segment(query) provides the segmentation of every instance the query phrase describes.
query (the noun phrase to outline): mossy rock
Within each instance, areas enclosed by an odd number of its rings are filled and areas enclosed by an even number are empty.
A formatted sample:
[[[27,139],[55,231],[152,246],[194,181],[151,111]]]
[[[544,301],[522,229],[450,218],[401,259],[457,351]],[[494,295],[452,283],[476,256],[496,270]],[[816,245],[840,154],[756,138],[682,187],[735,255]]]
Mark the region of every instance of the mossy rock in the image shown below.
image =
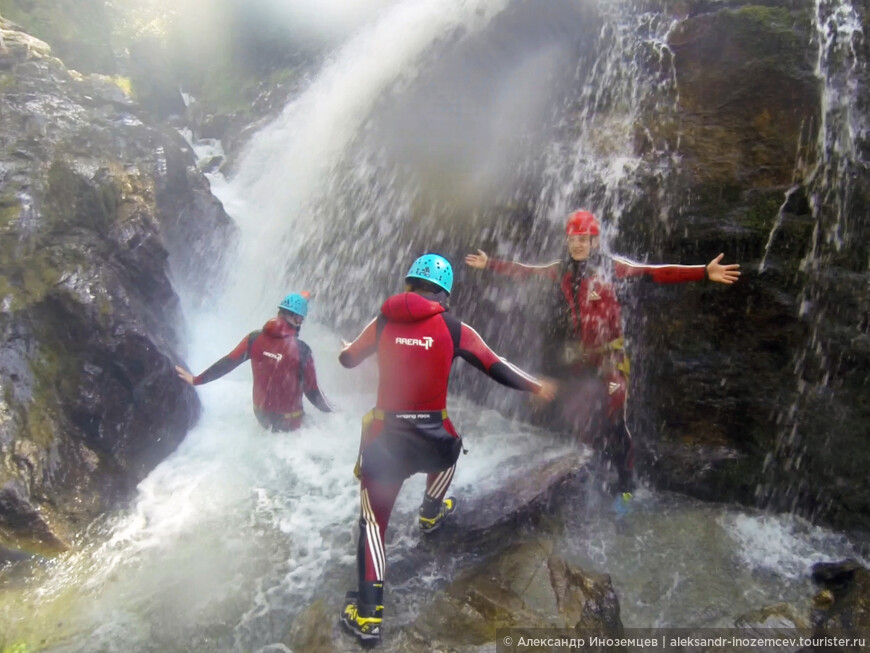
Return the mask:
[[[113,73],[115,69],[114,55],[110,41],[111,30],[105,7],[106,3],[101,0],[0,0],[0,14],[23,27],[26,31],[43,40],[53,47],[55,54],[63,60],[67,66],[85,72]]]
[[[814,143],[820,103],[820,85],[814,73],[814,62],[809,47],[811,22],[808,8],[797,10],[765,6],[747,6],[735,9],[725,9],[692,17],[680,23],[669,36],[669,44],[673,51],[679,91],[682,137],[681,146],[693,175],[699,179],[750,183],[756,186],[783,186],[791,182],[796,154],[803,143]]]

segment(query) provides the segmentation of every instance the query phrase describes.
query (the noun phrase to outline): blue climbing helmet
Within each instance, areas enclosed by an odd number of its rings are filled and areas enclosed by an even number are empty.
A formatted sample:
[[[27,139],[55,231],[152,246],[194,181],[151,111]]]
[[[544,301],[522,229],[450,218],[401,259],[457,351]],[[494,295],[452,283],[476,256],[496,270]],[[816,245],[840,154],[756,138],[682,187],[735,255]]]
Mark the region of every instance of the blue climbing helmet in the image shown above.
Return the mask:
[[[448,260],[441,256],[436,254],[427,254],[416,259],[410,268],[406,276],[406,280],[411,279],[419,279],[427,281],[445,290],[448,294],[451,292],[453,283],[453,272],[452,267]]]
[[[293,293],[286,296],[281,302],[278,307],[279,309],[288,311],[296,314],[304,318],[307,316],[308,306],[308,299],[310,296],[309,292],[304,291],[301,293]]]

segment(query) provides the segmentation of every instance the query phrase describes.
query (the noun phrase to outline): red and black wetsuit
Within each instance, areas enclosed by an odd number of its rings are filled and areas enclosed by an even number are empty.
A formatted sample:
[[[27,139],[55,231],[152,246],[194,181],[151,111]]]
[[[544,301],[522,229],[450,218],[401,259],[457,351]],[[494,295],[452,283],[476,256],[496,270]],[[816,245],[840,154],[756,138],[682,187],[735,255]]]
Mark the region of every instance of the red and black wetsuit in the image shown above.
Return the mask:
[[[263,427],[276,431],[288,431],[297,429],[301,425],[303,414],[302,393],[322,412],[331,412],[331,407],[318,387],[313,358],[309,346],[298,338],[298,329],[280,318],[271,318],[261,330],[251,332],[231,352],[194,378],[194,385],[201,385],[215,380],[225,375],[247,360],[251,360],[253,375],[253,404],[255,415]]]
[[[358,563],[361,582],[383,581],[385,570],[384,536],[395,500],[405,479],[418,472],[428,473],[426,499],[441,502],[449,486],[461,447],[459,435],[445,414],[449,371],[456,356],[464,359],[504,386],[536,393],[541,387],[538,381],[495,354],[472,328],[453,317],[439,301],[413,291],[391,296],[382,306],[380,315],[369,323],[355,341],[341,352],[339,359],[343,367],[354,367],[373,354],[377,353],[379,374],[377,405],[368,423],[364,419],[364,432],[361,447],[361,512]]]
[[[588,439],[614,461],[620,476],[620,491],[630,491],[632,487],[634,456],[632,439],[625,422],[625,406],[627,395],[628,360],[624,353],[621,311],[612,279],[644,277],[661,284],[700,281],[706,278],[706,265],[644,265],[621,257],[597,258],[584,261],[555,261],[539,267],[489,258],[487,268],[497,273],[518,278],[542,277],[559,284],[559,300],[563,308],[559,330],[566,336],[567,345],[555,365],[567,379],[560,394],[564,420],[584,439]],[[601,411],[593,410],[597,403]],[[604,419],[597,419],[602,411]]]

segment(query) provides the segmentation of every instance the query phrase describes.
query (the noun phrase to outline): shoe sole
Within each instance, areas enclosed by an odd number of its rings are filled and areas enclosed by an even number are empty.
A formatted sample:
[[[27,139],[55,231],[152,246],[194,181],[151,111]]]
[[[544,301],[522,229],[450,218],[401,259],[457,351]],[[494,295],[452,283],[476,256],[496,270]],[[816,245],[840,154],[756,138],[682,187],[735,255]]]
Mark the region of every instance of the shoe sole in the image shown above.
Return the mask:
[[[344,630],[349,634],[353,636],[365,647],[375,646],[381,642],[381,635],[374,636],[361,633],[355,629],[342,617],[341,620],[341,624]]]

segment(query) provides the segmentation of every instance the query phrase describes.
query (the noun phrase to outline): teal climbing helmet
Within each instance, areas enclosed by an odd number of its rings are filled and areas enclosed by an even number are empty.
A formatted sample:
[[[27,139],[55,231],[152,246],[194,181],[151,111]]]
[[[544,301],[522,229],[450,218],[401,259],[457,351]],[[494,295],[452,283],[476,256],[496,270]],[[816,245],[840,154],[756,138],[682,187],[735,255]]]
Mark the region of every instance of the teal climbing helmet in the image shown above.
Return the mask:
[[[451,292],[453,283],[453,272],[451,264],[442,256],[435,254],[427,254],[416,259],[410,268],[405,279],[421,279],[432,283],[446,291],[449,294]]]
[[[306,292],[289,294],[283,299],[278,308],[284,310],[294,313],[304,318],[307,316],[308,304],[308,298],[310,295]]]

